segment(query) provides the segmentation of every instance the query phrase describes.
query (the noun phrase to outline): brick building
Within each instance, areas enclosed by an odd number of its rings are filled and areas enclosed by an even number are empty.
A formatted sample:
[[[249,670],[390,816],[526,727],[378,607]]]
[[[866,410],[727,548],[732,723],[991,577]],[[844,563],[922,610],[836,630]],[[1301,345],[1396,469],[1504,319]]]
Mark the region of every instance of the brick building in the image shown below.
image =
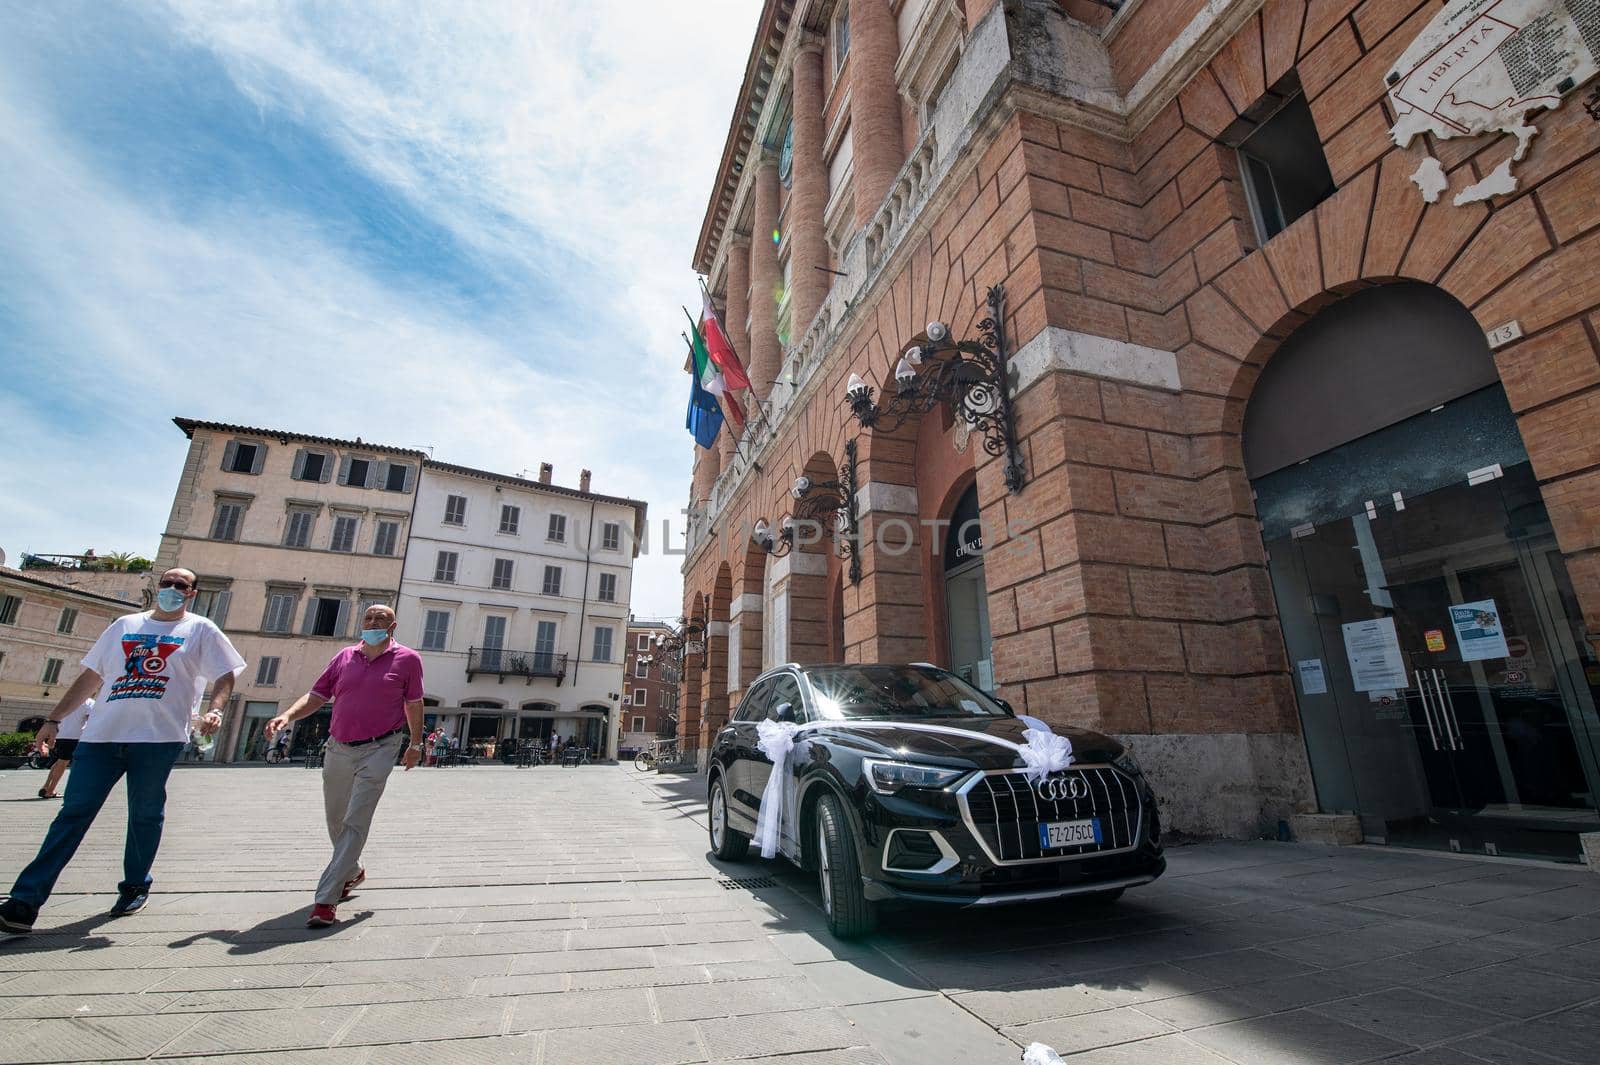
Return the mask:
[[[636,750],[647,747],[659,737],[673,735],[675,728],[681,675],[676,656],[663,653],[654,642],[656,635],[670,635],[675,631],[665,621],[630,618],[627,630],[624,669],[625,694],[619,725],[621,733],[619,748]]]
[[[1583,23],[1559,106],[1541,112],[1514,191],[1457,206],[1455,198],[1511,156],[1511,137],[1422,135],[1397,148],[1395,99],[1431,20],[1463,11],[1465,0],[1125,0],[1117,10],[1085,0],[766,0],[695,254],[766,409],[737,453],[729,436],[695,455],[684,613],[706,620],[707,666],[686,673],[681,730],[702,748],[762,666],[783,660],[934,660],[996,689],[1021,711],[1126,737],[1179,830],[1249,836],[1318,810],[1369,839],[1474,850],[1575,856],[1577,831],[1597,829],[1596,701],[1600,688],[1600,272],[1599,125],[1585,109],[1599,27]],[[852,374],[891,399],[901,355],[941,322],[955,339],[978,339],[992,285],[1003,285],[1007,386],[1023,482],[1014,492],[976,429],[941,405],[896,427],[861,428],[845,398]],[[769,555],[749,533],[795,510],[794,481],[843,482],[853,441],[859,545],[847,560],[825,540]],[[1595,18],[1592,8],[1550,0],[1551,18]],[[1450,191],[1425,201],[1430,157]],[[977,514],[982,535],[942,536]]]

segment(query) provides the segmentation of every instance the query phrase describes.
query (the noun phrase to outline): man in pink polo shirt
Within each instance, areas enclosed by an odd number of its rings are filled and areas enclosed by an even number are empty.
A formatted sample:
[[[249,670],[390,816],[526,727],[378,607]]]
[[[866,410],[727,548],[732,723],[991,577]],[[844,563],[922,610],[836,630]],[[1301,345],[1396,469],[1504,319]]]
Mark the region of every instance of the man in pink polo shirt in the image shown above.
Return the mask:
[[[325,812],[334,854],[320,878],[307,928],[329,927],[336,922],[336,908],[366,876],[359,862],[375,811],[402,745],[407,744],[403,760],[406,771],[417,765],[422,753],[423,711],[423,669],[419,654],[395,641],[396,613],[386,606],[374,605],[364,611],[360,643],[339,651],[310,690],[287,711],[270,721],[266,728],[268,738],[332,701],[332,717],[323,770]]]

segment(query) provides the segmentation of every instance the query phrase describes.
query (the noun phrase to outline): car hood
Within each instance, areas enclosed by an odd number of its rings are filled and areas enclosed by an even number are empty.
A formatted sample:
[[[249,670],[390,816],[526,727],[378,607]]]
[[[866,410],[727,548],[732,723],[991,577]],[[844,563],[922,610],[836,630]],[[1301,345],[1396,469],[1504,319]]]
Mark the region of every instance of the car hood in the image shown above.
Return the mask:
[[[952,717],[920,719],[901,728],[892,719],[830,722],[814,731],[813,737],[849,746],[866,756],[953,766],[988,769],[1007,768],[1021,764],[1017,754],[983,738],[984,734],[1018,744],[1026,743],[1022,735],[1027,726],[1015,717],[995,718]],[[1071,740],[1075,762],[1109,762],[1123,753],[1123,744],[1101,733],[1069,727],[1055,727],[1054,732]],[[916,723],[939,727],[940,731],[928,731],[916,727]],[[955,733],[971,733],[970,738]]]

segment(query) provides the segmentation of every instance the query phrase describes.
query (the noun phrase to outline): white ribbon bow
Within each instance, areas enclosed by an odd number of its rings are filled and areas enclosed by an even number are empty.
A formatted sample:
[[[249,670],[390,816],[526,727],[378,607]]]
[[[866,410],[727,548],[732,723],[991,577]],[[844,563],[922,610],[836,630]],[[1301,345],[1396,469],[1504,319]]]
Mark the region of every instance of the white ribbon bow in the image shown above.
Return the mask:
[[[762,720],[757,725],[759,751],[772,761],[773,766],[760,802],[755,839],[763,858],[771,858],[776,854],[782,818],[790,758],[795,748],[795,736],[800,727],[797,723]]]
[[[1024,773],[1031,783],[1036,783],[1051,774],[1065,769],[1073,763],[1074,755],[1070,739],[1053,733],[1048,724],[1039,719],[1024,715],[1018,715],[1020,721],[1028,726],[1023,733],[1025,745],[1019,747],[1019,754],[1025,765]]]

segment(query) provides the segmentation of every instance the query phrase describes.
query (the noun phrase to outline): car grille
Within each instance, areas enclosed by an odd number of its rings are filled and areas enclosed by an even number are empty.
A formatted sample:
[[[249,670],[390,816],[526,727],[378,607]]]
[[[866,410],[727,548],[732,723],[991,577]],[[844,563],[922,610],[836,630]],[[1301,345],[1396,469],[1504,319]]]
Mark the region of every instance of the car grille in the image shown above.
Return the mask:
[[[1082,777],[1087,790],[1086,798],[1053,800],[1040,798],[1022,771],[987,773],[962,791],[961,802],[969,823],[999,862],[1010,862],[1060,858],[1128,849],[1136,844],[1140,827],[1141,811],[1136,785],[1109,767],[1082,767],[1069,769],[1052,777]],[[1041,848],[1038,826],[1042,823],[1079,820],[1097,817],[1101,825],[1101,842],[1046,849]]]

